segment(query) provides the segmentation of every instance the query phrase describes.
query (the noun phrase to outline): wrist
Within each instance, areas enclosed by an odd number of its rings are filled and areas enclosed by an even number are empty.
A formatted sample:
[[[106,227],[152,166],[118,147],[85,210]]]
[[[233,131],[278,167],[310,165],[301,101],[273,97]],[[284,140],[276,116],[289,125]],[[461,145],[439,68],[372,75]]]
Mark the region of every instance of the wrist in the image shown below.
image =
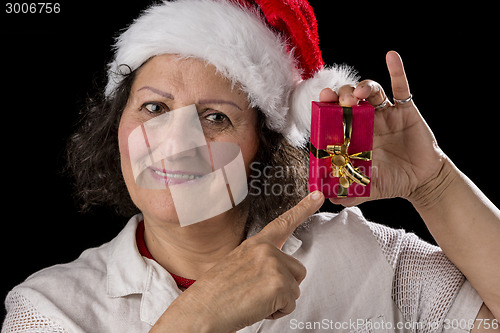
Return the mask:
[[[406,199],[409,200],[418,211],[431,209],[440,205],[446,197],[447,193],[451,190],[453,184],[460,178],[458,170],[449,158],[445,157],[441,166],[437,173],[436,173],[425,182],[414,190]]]
[[[216,325],[216,319],[210,313],[197,296],[194,290],[187,290],[174,300],[171,304],[157,321],[150,332],[158,333],[181,332],[200,332],[205,333],[220,332]]]

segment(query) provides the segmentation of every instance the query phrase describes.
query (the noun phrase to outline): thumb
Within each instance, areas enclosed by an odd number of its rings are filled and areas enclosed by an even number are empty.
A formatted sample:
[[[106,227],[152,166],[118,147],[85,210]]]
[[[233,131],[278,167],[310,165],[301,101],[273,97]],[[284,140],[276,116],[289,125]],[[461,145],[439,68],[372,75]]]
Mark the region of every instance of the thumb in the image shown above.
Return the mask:
[[[303,199],[295,206],[271,222],[256,236],[265,239],[273,244],[278,248],[281,249],[283,245],[297,227],[320,208],[324,201],[324,196],[319,190],[311,193]]]

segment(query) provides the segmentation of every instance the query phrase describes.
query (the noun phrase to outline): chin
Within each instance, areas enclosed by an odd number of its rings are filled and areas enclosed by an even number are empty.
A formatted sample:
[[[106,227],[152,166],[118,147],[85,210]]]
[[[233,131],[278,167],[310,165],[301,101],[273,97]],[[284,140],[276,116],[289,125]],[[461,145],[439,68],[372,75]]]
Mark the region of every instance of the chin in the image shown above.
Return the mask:
[[[168,189],[160,190],[142,189],[144,188],[137,187],[134,191],[130,193],[133,201],[146,218],[157,220],[162,220],[162,221],[178,225],[179,221],[175,207],[172,198]]]
[[[154,190],[138,189],[138,192],[143,192],[138,201],[134,200],[137,206],[142,213],[145,219],[148,219],[149,223],[175,228],[180,227],[187,230],[194,228],[199,230],[224,227],[225,228],[229,227],[229,224],[235,226],[246,220],[244,212],[246,205],[242,204],[220,214],[186,226],[181,226],[175,206],[168,190]]]

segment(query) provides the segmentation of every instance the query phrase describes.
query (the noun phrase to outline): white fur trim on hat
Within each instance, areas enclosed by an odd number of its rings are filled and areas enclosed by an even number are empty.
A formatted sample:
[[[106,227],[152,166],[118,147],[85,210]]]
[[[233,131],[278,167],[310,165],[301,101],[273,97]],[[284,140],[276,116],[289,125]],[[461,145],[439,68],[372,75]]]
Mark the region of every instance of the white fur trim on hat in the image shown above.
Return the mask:
[[[288,125],[284,134],[294,146],[301,146],[305,145],[310,133],[311,119],[311,102],[319,100],[320,92],[325,88],[332,88],[335,92],[342,86],[348,84],[355,84],[358,79],[356,72],[351,68],[345,65],[337,65],[329,68],[325,68],[316,73],[314,77],[300,82],[295,88],[292,94],[291,103],[291,110],[288,121]]]
[[[240,83],[244,91],[248,94],[250,105],[259,108],[266,117],[266,123],[269,128],[284,135],[293,145],[300,146],[306,142],[309,131],[311,101],[318,99],[320,90],[326,87],[336,88],[355,81],[351,71],[344,67],[336,67],[319,71],[313,78],[302,81],[293,56],[293,52],[287,52],[286,41],[268,27],[264,19],[256,9],[244,8],[226,0],[178,0],[153,6],[148,9],[137,19],[118,38],[115,45],[115,56],[108,69],[108,80],[105,92],[106,97],[112,96],[125,74],[135,70],[153,56],[163,54],[177,54],[183,57],[194,57],[205,61],[215,66],[218,71],[234,83]]]

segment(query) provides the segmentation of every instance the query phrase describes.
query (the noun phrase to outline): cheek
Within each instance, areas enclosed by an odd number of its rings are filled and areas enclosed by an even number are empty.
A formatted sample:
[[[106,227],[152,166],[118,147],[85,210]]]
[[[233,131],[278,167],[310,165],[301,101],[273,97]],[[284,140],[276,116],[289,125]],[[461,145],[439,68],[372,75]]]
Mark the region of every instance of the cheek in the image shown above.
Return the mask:
[[[249,175],[250,167],[251,163],[254,162],[259,146],[259,139],[257,134],[255,130],[248,133],[245,137],[245,139],[240,141],[239,145],[241,149],[247,175]]]
[[[236,144],[238,144],[241,150],[244,162],[247,175],[249,175],[250,166],[254,161],[258,151],[260,145],[260,141],[257,129],[257,115],[254,111],[237,133],[232,137]],[[253,111],[252,109],[247,111]]]
[[[118,131],[118,141],[121,159],[122,159],[122,163],[126,161],[129,165],[130,163],[129,138],[129,137],[132,132],[143,123],[139,121],[128,114],[127,110],[125,110],[120,121]]]
[[[120,124],[118,132],[118,141],[119,145],[120,157],[122,162],[122,166],[124,161],[130,162],[129,154],[128,141],[128,137],[131,131],[130,129],[124,126],[123,127],[121,123]]]
[[[136,124],[127,123],[126,121],[121,121],[119,126],[118,133],[118,140],[120,156],[122,172],[128,187],[130,181],[133,180],[132,168],[131,165],[129,148],[128,141],[129,136],[132,131],[136,126]]]

